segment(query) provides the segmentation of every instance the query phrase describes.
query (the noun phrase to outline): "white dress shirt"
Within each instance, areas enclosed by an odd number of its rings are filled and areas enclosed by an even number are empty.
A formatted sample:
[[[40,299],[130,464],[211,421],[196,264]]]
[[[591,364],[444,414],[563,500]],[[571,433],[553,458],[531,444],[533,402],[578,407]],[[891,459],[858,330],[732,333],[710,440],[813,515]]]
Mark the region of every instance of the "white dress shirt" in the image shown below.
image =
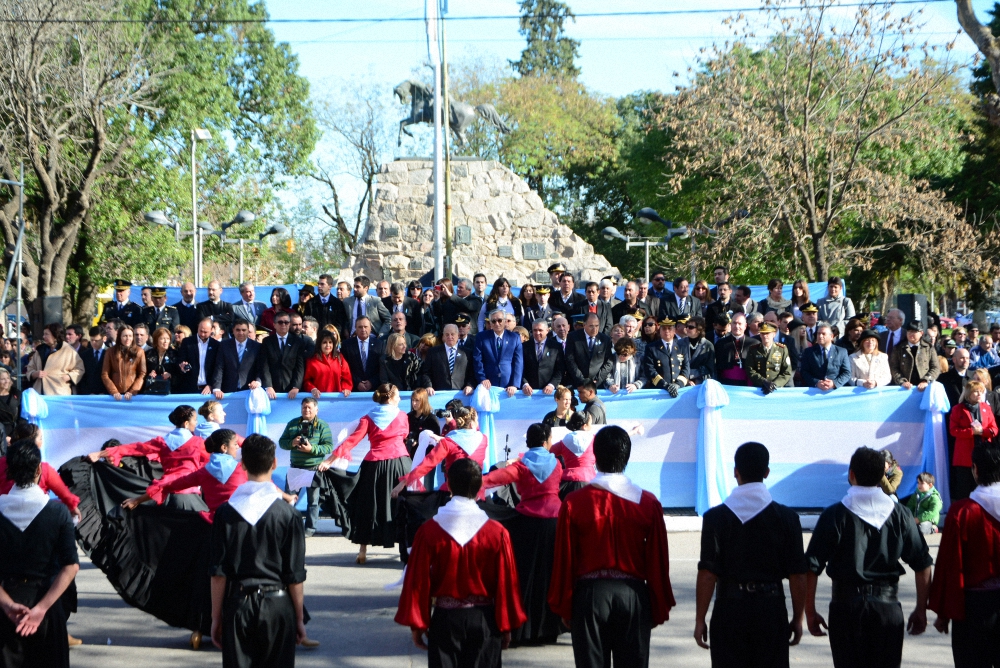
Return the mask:
[[[199,387],[207,384],[206,375],[206,358],[209,345],[208,341],[202,341],[199,337],[198,341],[199,357],[199,369],[197,383]]]

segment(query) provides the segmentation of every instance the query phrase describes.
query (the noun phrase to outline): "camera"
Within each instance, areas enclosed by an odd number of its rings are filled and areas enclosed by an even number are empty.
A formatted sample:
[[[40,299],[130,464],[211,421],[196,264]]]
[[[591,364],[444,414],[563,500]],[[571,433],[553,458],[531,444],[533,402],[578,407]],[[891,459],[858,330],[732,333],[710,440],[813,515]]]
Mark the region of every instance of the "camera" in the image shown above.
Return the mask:
[[[452,415],[451,411],[444,409],[438,409],[434,411],[435,417],[446,420],[451,419]]]

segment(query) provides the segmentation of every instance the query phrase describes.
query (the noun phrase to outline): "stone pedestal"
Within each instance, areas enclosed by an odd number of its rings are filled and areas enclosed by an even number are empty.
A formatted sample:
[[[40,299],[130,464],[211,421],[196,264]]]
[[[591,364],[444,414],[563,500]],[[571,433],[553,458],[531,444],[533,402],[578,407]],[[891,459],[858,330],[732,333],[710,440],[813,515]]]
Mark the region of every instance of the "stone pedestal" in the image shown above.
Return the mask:
[[[566,225],[559,224],[557,216],[545,208],[539,196],[518,176],[498,162],[481,160],[457,160],[452,162],[452,219],[454,274],[470,278],[477,272],[484,273],[490,282],[503,275],[514,285],[548,282],[547,267],[560,261],[582,281],[596,280],[609,275],[620,277],[618,270]],[[363,242],[359,244],[352,259],[352,270],[378,280],[407,281],[425,276],[434,269],[433,216],[433,163],[425,159],[400,159],[383,166],[377,178],[374,216],[369,220]]]

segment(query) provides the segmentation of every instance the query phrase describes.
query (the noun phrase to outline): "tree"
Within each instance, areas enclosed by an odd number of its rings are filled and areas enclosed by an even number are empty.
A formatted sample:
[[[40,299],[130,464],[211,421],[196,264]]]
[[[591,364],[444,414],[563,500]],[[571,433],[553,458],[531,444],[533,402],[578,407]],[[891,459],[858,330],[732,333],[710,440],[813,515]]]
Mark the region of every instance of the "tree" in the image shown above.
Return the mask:
[[[564,36],[564,25],[567,20],[576,20],[574,15],[567,4],[556,0],[520,0],[521,15],[519,29],[520,34],[526,38],[527,45],[518,61],[511,61],[512,67],[522,76],[548,75],[549,76],[575,78],[579,75],[579,69],[575,64],[580,42]]]
[[[869,3],[858,8],[853,21],[841,26],[830,15],[830,1],[791,15],[780,11],[780,2],[766,11],[779,30],[763,49],[754,52],[746,45],[753,31],[743,17],[735,21],[736,41],[712,48],[691,86],[681,89],[659,117],[664,127],[674,134],[676,153],[668,158],[674,191],[679,192],[685,180],[697,176],[722,182],[703,214],[705,220],[724,217],[739,209],[750,209],[752,216],[722,226],[717,245],[732,264],[762,249],[788,257],[809,280],[826,280],[834,267],[868,269],[886,252],[901,248],[922,266],[976,272],[984,267],[978,233],[927,179],[928,167],[940,161],[960,166],[959,134],[948,95],[954,92],[954,66],[934,62],[931,48],[917,49],[911,43],[913,16],[897,18],[881,4]]]
[[[1000,95],[996,95],[1000,90],[1000,41],[996,34],[995,18],[990,24],[985,26],[979,22],[974,10],[972,0],[956,0],[958,20],[963,29],[976,45],[980,52],[986,59],[986,71],[992,82],[992,90],[983,94],[983,102],[984,108],[991,123],[995,125],[1000,124]],[[996,17],[996,4],[990,13]]]

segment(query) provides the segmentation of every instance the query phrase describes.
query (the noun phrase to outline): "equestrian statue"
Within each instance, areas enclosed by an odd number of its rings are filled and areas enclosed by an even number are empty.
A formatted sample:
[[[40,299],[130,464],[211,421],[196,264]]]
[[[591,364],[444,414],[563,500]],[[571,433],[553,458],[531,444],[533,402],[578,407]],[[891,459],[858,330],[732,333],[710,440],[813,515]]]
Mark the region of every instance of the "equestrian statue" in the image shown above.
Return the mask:
[[[407,126],[417,123],[434,123],[433,105],[434,95],[433,88],[411,78],[394,87],[394,93],[404,105],[409,97],[411,107],[410,116],[400,121],[399,126],[398,145],[401,145],[403,134],[413,137]],[[503,135],[512,131],[491,104],[482,104],[474,107],[468,103],[452,100],[449,95],[449,126],[454,135],[459,146],[465,146],[467,141],[464,133],[475,119],[477,115],[497,128]]]

